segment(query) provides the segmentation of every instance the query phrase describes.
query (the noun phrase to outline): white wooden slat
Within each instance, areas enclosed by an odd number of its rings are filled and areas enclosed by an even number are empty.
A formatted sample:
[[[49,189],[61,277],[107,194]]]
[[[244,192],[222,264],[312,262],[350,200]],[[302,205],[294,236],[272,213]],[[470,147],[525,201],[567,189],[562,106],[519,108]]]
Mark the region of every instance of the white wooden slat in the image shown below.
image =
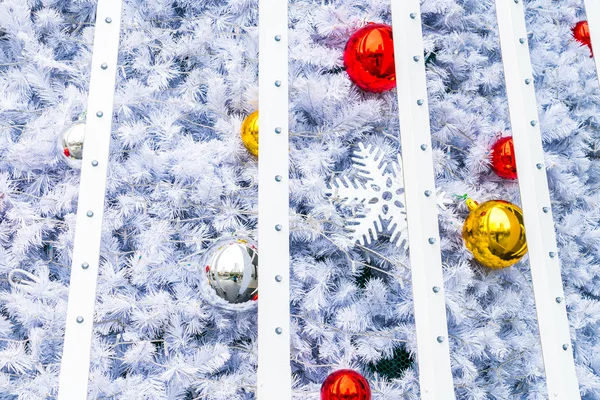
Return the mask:
[[[397,84],[406,206],[415,317],[421,398],[425,400],[449,400],[455,398],[451,371],[440,247],[438,216],[435,185],[430,130],[430,126],[420,8],[420,0],[392,0],[392,14]]]
[[[548,185],[544,162],[544,154],[532,73],[523,5],[522,0],[496,0],[496,6],[502,54],[520,190],[537,313],[549,399],[580,400],[580,396],[574,362],[567,316]]]
[[[291,400],[290,331],[289,266],[289,190],[288,171],[289,167],[288,140],[288,0],[259,0],[259,177],[258,226],[259,266],[258,335],[258,361],[257,400]]]
[[[122,0],[98,0],[88,104],[75,236],[72,263],[64,347],[61,365],[58,400],[87,400],[87,393],[97,276],[100,253],[100,245],[111,132],[122,6]]]
[[[594,43],[598,44],[594,53],[596,56],[594,59],[596,64],[597,70],[597,76],[600,84],[600,58],[597,56],[600,55],[600,0],[584,0],[585,5],[588,24],[590,31],[591,40],[592,44],[592,48],[594,48]]]

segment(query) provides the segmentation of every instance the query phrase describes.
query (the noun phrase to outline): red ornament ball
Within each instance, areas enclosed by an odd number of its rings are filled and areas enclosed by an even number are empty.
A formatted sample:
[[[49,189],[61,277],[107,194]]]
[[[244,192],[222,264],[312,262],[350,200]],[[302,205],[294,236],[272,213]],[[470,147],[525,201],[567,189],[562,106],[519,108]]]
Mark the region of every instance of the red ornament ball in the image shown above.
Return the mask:
[[[344,64],[347,72],[352,82],[362,89],[366,91],[379,93],[393,89],[396,85],[394,54],[392,31],[391,25],[371,23],[357,31],[351,36],[346,45],[344,52]]]
[[[494,143],[491,150],[491,168],[499,177],[512,180],[517,179],[516,163],[514,153],[513,137],[504,137]]]
[[[345,369],[334,372],[327,377],[321,388],[321,400],[371,400],[371,392],[370,387],[367,381],[362,375],[357,372],[352,370]]]
[[[591,43],[591,39],[589,27],[588,22],[584,20],[577,23],[572,30],[574,38],[583,45],[587,45],[592,53],[593,57],[593,51]]]

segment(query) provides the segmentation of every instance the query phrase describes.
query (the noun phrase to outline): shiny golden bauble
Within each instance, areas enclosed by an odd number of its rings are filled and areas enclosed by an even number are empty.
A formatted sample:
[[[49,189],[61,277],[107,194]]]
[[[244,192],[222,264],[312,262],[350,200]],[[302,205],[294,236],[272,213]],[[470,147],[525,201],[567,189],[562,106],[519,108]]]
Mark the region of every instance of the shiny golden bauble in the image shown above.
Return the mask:
[[[241,138],[244,145],[251,154],[258,157],[258,144],[259,136],[258,115],[258,111],[256,111],[251,114],[243,121],[241,129]]]
[[[511,203],[500,200],[488,201],[480,205],[472,199],[467,199],[467,205],[471,211],[463,226],[463,238],[467,247],[478,262],[492,269],[499,269],[508,267],[516,263],[527,253],[527,247],[522,212],[519,207]]]

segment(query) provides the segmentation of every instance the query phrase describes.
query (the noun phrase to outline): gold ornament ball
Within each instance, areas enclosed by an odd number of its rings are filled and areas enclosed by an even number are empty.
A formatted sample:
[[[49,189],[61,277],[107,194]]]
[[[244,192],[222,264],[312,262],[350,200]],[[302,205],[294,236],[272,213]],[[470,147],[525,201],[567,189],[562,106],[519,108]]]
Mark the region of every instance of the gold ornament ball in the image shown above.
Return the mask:
[[[246,117],[242,124],[241,131],[241,138],[244,145],[251,154],[258,156],[259,127],[258,124],[258,111],[253,112],[253,113]]]
[[[522,212],[519,207],[511,203],[500,200],[488,201],[480,205],[472,199],[467,199],[467,205],[471,212],[463,225],[463,236],[466,246],[478,262],[492,269],[500,269],[508,267],[518,262],[527,253],[527,246]]]

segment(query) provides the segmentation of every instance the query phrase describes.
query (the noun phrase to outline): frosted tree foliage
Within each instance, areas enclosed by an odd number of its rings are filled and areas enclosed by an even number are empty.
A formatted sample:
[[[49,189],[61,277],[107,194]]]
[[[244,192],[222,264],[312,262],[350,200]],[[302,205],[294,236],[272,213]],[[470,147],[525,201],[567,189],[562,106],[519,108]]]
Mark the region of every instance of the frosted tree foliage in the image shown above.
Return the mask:
[[[91,363],[89,399],[178,399],[253,400],[257,362],[256,303],[228,308],[212,298],[200,260],[206,248],[224,235],[257,235],[257,162],[244,148],[238,135],[242,119],[258,108],[258,41],[256,0],[125,0]],[[376,241],[355,243],[347,234],[347,215],[325,195],[334,177],[351,173],[357,144],[380,149],[382,163],[396,162],[400,153],[396,90],[380,95],[364,93],[351,84],[343,69],[342,54],[347,37],[369,21],[391,23],[389,2],[377,0],[296,0],[290,6],[290,114],[292,367],[295,399],[318,399],[321,382],[333,370],[344,367],[360,370],[370,382],[375,400],[419,399],[416,360],[393,377],[376,367],[404,350],[417,359],[408,251],[383,231]],[[0,12],[0,400],[55,399],[63,339],[80,171],[66,162],[59,144],[60,133],[86,111],[96,0],[2,0]],[[490,146],[500,134],[511,134],[493,0],[422,0],[428,90],[437,186],[454,201],[439,212],[453,375],[458,399],[543,399],[547,397],[528,259],[503,271],[490,271],[475,263],[461,241],[461,229],[468,212],[461,197],[466,193],[477,200],[502,199],[519,203],[517,183],[498,179],[488,168]],[[599,86],[589,49],[573,41],[570,28],[585,17],[582,0],[530,0],[526,2],[529,39],[558,242],[577,371],[584,399],[600,399],[600,206]]]

